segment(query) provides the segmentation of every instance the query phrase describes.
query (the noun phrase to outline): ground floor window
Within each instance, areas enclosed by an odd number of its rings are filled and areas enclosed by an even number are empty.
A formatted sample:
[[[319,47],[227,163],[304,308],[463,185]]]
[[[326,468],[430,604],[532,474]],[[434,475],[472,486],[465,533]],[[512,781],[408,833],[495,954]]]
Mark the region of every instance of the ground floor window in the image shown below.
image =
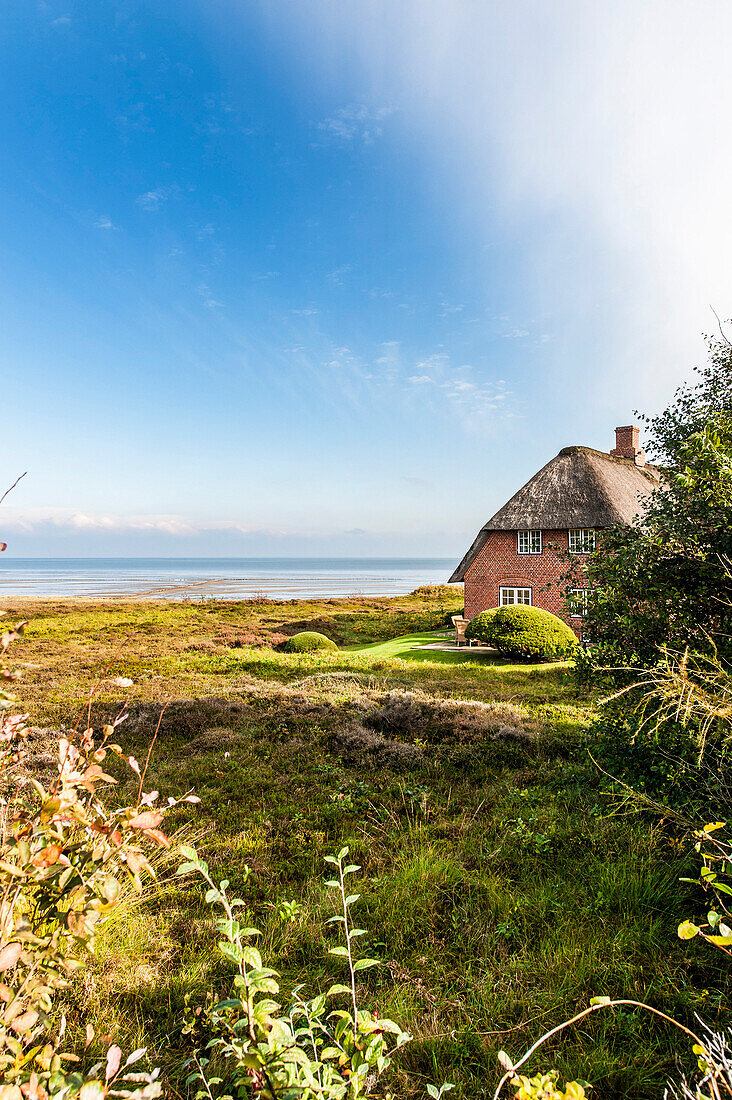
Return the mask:
[[[532,592],[531,588],[508,587],[500,587],[500,591],[499,602],[501,606],[516,605],[532,605]]]
[[[569,613],[571,617],[585,617],[587,613],[587,602],[589,589],[571,589],[567,595],[567,601]]]

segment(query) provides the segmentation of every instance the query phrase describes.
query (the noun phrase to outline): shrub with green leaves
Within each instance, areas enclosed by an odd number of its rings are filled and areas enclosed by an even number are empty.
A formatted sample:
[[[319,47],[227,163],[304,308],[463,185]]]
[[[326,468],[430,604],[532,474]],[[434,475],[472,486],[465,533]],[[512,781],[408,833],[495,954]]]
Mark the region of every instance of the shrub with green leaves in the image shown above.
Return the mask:
[[[577,637],[568,625],[556,616],[541,608],[530,606],[506,606],[494,610],[489,629],[490,643],[505,655],[521,660],[552,660],[571,656],[578,648]]]
[[[222,937],[218,948],[235,970],[231,995],[207,1011],[206,1028],[210,1036],[205,1052],[196,1052],[189,1062],[188,1086],[196,1086],[195,1100],[247,1100],[253,1096],[265,1100],[354,1100],[367,1094],[378,1095],[373,1088],[390,1063],[393,1052],[412,1038],[395,1023],[359,1005],[356,974],[379,964],[378,960],[356,956],[357,939],[367,931],[353,926],[350,910],[360,896],[349,892],[348,878],[361,868],[346,862],[348,847],[325,860],[334,867],[336,877],[326,882],[337,898],[339,911],[328,921],[339,926],[342,941],[329,952],[341,960],[347,971],[347,984],[335,983],[327,992],[308,999],[300,985],[283,998],[277,980],[277,972],[266,966],[252,941],[261,933],[255,928],[243,926],[236,913],[246,905],[242,899],[229,897],[227,879],[217,883],[194,849],[182,847],[181,851],[188,861],[180,867],[180,873],[198,872],[209,886],[205,901],[222,908],[224,916],[215,922]],[[348,1007],[334,1007],[333,998],[344,996]],[[435,1090],[430,1094],[440,1096],[451,1085]],[[273,996],[288,1001],[284,1008]]]
[[[291,636],[285,644],[285,651],[296,653],[319,651],[337,651],[338,648],[335,642],[321,633],[313,631],[303,631]]]
[[[479,641],[489,645],[493,644],[492,639],[492,633],[494,618],[500,608],[493,608],[482,612],[469,621],[466,627],[465,634],[466,639]]]

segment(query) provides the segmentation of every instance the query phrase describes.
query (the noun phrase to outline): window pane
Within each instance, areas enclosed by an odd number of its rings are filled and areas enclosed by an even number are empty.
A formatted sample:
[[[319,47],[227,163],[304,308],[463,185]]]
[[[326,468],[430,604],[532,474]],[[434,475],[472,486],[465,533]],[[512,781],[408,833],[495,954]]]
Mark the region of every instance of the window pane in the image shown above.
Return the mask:
[[[523,554],[542,554],[542,539],[540,530],[518,531],[517,542],[518,553]]]
[[[591,553],[595,548],[595,529],[575,529],[568,532],[568,547],[570,552],[577,553]]]

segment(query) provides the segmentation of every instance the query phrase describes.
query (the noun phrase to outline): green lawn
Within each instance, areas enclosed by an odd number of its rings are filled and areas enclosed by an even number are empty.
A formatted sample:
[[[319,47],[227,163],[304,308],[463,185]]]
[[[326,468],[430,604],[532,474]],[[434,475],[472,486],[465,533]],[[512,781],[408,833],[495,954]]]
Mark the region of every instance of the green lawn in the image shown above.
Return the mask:
[[[578,692],[565,665],[523,666],[469,655],[414,649],[433,638],[445,606],[427,601],[328,601],[321,604],[63,605],[10,608],[10,616],[31,610],[32,624],[14,656],[26,665],[22,702],[41,723],[72,724],[98,676],[130,676],[135,682],[128,721],[119,729],[126,748],[144,760],[163,700],[169,700],[145,785],[174,796],[194,788],[202,803],[176,809],[170,826],[195,834],[211,867],[248,901],[247,919],[263,930],[262,954],[281,972],[283,985],[323,989],[337,977],[324,881],[324,856],[347,844],[360,865],[358,922],[369,931],[364,948],[383,964],[362,974],[361,996],[410,1029],[416,1037],[396,1061],[390,1084],[399,1099],[424,1098],[426,1081],[453,1081],[455,1100],[491,1096],[499,1077],[498,1049],[518,1055],[545,1030],[600,994],[644,999],[690,1023],[696,1010],[713,1020],[726,1009],[725,971],[697,941],[679,942],[675,925],[691,911],[694,887],[678,882],[694,868],[667,822],[617,814],[587,753],[594,700]],[[180,1065],[192,1048],[185,1020],[210,990],[225,991],[228,969],[217,953],[211,919],[198,885],[173,881],[103,930],[98,956],[65,1005],[71,1030],[81,1038],[87,1018],[130,1050],[145,1044],[165,1070],[169,1096],[187,1096]],[[658,1098],[680,1048],[661,1021],[628,1013],[595,1016],[551,1043],[535,1062],[593,1082],[593,1098]],[[261,645],[241,645],[237,630],[276,630],[289,622],[322,630],[353,648],[330,654],[286,654]],[[121,692],[108,685],[97,694],[93,712],[99,721],[120,704]],[[126,777],[117,797],[135,795]]]

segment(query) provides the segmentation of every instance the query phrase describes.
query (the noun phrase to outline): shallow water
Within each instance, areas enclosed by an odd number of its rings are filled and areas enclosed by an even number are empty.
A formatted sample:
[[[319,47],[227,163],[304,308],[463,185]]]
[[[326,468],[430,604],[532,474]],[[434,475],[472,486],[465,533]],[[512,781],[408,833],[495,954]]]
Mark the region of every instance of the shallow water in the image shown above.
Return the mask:
[[[0,597],[106,597],[182,599],[244,599],[260,595],[278,599],[402,595],[421,585],[445,583],[457,563],[451,559],[435,558],[45,558],[23,559],[4,556],[0,556]]]

